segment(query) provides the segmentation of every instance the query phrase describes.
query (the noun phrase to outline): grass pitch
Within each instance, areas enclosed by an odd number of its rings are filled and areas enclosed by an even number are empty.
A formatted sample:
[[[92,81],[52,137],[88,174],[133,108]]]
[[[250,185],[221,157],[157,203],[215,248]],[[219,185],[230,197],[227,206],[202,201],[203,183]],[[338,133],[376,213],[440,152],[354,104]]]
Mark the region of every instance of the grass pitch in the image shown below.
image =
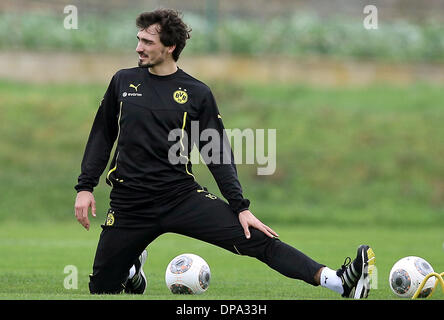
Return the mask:
[[[165,234],[154,241],[148,248],[149,255],[144,270],[148,279],[148,287],[144,295],[90,295],[88,289],[88,275],[92,270],[92,264],[100,229],[100,216],[96,218],[89,232],[85,231],[75,220],[73,215],[73,222],[28,224],[18,223],[7,223],[0,226],[0,251],[2,255],[0,262],[0,299],[59,299],[143,299],[154,300],[185,299],[198,300],[202,299],[217,300],[269,300],[342,299],[339,295],[320,287],[313,287],[301,281],[286,278],[253,258],[235,255],[218,247],[193,239],[174,234]],[[402,229],[390,228],[360,227],[296,226],[273,225],[280,235],[281,240],[297,248],[318,261],[335,269],[340,267],[346,256],[355,257],[357,245],[367,243],[372,246],[376,254],[377,273],[373,281],[373,287],[368,299],[398,299],[390,290],[388,282],[389,271],[394,263],[402,257],[410,255],[421,256],[431,263],[435,270],[440,272],[444,271],[444,237],[440,228],[412,228]],[[171,295],[165,284],[164,277],[166,266],[173,257],[184,252],[194,253],[203,257],[210,265],[212,278],[208,291],[200,296]],[[75,266],[78,272],[77,288],[65,289],[65,278],[74,274],[70,271],[64,269],[68,266]],[[444,296],[439,288],[431,299],[443,299]],[[75,284],[72,280],[68,284]]]
[[[390,291],[388,280],[389,271],[397,260],[408,255],[418,255],[430,262],[437,272],[444,271],[443,225],[444,201],[444,142],[444,110],[442,106],[444,95],[441,87],[422,85],[396,87],[389,85],[360,88],[313,88],[301,86],[272,84],[268,85],[215,83],[213,88],[227,128],[277,128],[277,170],[273,176],[257,176],[255,166],[239,165],[239,175],[246,195],[252,202],[252,212],[278,232],[282,240],[333,269],[339,268],[347,256],[354,257],[359,244],[366,243],[372,246],[376,254],[377,275],[369,299],[397,299]],[[146,295],[90,296],[88,289],[88,275],[91,271],[96,246],[107,206],[109,191],[102,180],[95,192],[98,216],[87,233],[75,220],[73,210],[75,195],[73,187],[79,174],[81,158],[93,119],[106,85],[29,84],[0,81],[0,254],[0,299],[147,299],[154,300],[181,299],[202,300],[260,299],[267,300],[341,299],[338,295],[325,289],[286,278],[254,259],[236,255],[205,243],[173,234],[163,235],[149,246],[149,259],[144,269],[149,280]],[[201,296],[175,296],[167,290],[164,280],[165,268],[172,258],[183,252],[195,253],[205,258],[211,267],[212,277],[209,290]],[[217,187],[206,167],[193,166],[199,182],[218,195]],[[64,279],[72,274],[64,272],[66,266],[74,266],[78,272],[77,289],[65,289]],[[439,289],[432,299],[444,299]]]

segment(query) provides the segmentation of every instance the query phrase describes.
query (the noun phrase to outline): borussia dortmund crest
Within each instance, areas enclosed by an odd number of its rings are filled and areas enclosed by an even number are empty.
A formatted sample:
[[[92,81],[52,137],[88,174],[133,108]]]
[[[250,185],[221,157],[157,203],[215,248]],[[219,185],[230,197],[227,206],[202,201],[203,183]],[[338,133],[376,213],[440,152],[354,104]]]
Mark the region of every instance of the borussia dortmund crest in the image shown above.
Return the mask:
[[[112,226],[114,224],[115,220],[113,213],[114,212],[108,212],[105,224],[107,226]]]
[[[173,98],[177,103],[182,104],[186,103],[188,100],[188,95],[186,91],[188,90],[184,89],[180,88],[173,93]]]

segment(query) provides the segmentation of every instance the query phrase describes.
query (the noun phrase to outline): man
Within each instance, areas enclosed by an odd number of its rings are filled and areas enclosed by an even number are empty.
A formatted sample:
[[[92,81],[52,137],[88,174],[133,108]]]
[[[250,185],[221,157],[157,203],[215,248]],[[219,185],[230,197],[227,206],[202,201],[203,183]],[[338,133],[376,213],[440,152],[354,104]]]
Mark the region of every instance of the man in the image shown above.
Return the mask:
[[[177,67],[177,60],[189,36],[190,30],[175,11],[163,9],[140,14],[136,19],[138,44],[136,50],[139,56],[139,67],[121,70],[114,75],[97,112],[86,147],[76,190],[75,216],[88,231],[90,224],[88,217],[89,207],[96,217],[95,201],[92,192],[107,164],[115,142],[116,148],[106,180],[112,188],[110,195],[110,208],[99,240],[89,285],[90,293],[144,293],[146,286],[143,265],[147,257],[146,247],[161,234],[168,232],[178,233],[211,243],[237,254],[255,257],[286,276],[304,281],[315,286],[320,285],[336,291],[345,297],[366,298],[369,291],[369,265],[375,264],[374,254],[371,248],[365,245],[359,247],[356,259],[351,263],[349,257],[340,270],[335,271],[313,260],[298,250],[280,241],[276,232],[256,218],[249,209],[249,200],[244,198],[231,151],[224,148],[224,128],[221,116],[211,91],[205,84],[192,77]],[[200,134],[203,130],[210,129],[218,133],[222,147],[212,149],[211,159],[221,160],[206,162],[222,194],[228,203],[218,198],[197,183],[193,174],[187,152],[193,144],[197,144],[200,151],[212,141],[192,141],[183,137],[189,136],[191,121],[198,121]],[[183,160],[175,163],[170,160],[172,147],[179,141],[170,140],[170,133],[177,129],[181,131],[179,157]]]

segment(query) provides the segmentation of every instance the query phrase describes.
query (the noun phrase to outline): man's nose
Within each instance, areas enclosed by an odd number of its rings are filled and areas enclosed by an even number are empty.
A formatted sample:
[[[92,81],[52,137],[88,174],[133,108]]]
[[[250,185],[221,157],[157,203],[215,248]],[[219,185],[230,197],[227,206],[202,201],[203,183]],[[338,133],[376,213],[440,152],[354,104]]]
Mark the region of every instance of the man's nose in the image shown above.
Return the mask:
[[[144,52],[143,51],[140,41],[137,45],[136,50],[136,52],[140,53]]]

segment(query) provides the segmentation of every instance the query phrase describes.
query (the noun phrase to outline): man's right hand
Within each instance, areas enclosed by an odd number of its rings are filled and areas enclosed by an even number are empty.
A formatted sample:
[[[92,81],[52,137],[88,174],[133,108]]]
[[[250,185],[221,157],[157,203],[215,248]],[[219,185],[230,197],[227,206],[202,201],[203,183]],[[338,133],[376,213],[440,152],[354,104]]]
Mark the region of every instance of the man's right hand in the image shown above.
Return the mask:
[[[86,229],[89,230],[90,224],[88,217],[89,206],[90,208],[91,206],[92,216],[96,217],[96,208],[95,201],[94,197],[92,193],[88,191],[79,191],[77,195],[75,203],[75,215],[80,224]]]

